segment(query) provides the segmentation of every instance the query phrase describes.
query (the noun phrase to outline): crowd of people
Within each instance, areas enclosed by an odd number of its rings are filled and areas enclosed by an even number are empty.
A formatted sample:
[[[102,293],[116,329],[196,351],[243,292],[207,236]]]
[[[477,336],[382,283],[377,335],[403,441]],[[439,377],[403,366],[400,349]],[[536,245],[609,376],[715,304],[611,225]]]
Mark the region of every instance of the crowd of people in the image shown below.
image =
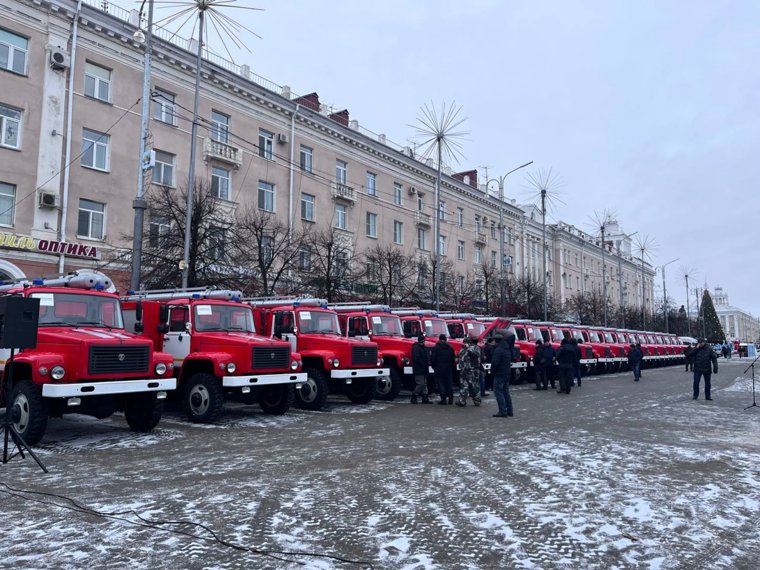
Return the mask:
[[[436,392],[440,396],[439,405],[454,405],[453,377],[458,360],[460,373],[460,387],[456,405],[464,408],[470,399],[474,406],[481,406],[482,398],[488,395],[487,388],[492,387],[498,408],[493,417],[501,418],[514,416],[514,411],[509,388],[512,372],[511,363],[519,359],[519,352],[515,347],[515,336],[504,331],[498,331],[494,336],[488,338],[484,347],[480,347],[476,338],[468,337],[457,355],[445,336],[441,335],[432,350],[427,351],[425,334],[420,334],[412,350],[412,366],[415,384],[411,399],[411,404],[432,404],[429,393]],[[582,387],[581,349],[574,338],[564,338],[556,351],[551,344],[537,340],[534,360],[535,390],[546,390],[557,387],[557,394],[570,394],[573,386]],[[694,371],[693,399],[697,400],[700,390],[700,381],[704,380],[705,400],[711,400],[711,374],[718,372],[716,353],[704,338],[700,338],[695,347],[688,346],[686,350],[686,371]],[[644,353],[639,343],[630,345],[628,360],[635,382],[640,381]],[[433,371],[433,385],[428,387],[428,372],[431,367]],[[483,364],[490,364],[490,374],[485,373]]]

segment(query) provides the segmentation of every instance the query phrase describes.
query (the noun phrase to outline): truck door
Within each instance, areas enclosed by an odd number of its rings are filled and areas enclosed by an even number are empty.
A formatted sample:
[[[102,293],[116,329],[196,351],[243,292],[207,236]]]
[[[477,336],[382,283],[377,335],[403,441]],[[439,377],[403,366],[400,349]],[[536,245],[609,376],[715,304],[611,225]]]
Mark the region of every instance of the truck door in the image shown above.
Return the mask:
[[[179,366],[190,352],[191,348],[191,336],[187,326],[190,321],[190,312],[188,306],[173,306],[169,309],[168,332],[164,334],[164,345],[163,350],[173,355],[175,364]]]
[[[295,316],[293,312],[289,311],[278,311],[274,313],[273,335],[277,338],[284,340],[290,343],[292,352],[297,352],[297,337],[295,333]]]

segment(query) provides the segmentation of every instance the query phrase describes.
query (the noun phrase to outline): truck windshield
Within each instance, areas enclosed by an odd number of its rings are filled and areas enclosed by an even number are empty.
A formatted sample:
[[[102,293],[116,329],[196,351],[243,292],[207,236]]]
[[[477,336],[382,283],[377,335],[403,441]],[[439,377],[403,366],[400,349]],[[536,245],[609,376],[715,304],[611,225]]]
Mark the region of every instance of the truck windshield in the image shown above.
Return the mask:
[[[527,328],[528,336],[528,340],[532,341],[541,340],[542,340],[542,337],[539,329],[535,327],[529,327]]]
[[[400,318],[396,316],[371,316],[372,326],[372,331],[374,335],[383,336],[402,336],[403,334]]]
[[[200,303],[194,305],[194,324],[195,330],[199,332],[222,331],[240,331],[254,333],[255,329],[252,311],[250,307],[237,304],[231,304],[227,305],[223,304]]]
[[[449,332],[445,321],[441,319],[435,319],[423,318],[423,325],[425,330],[425,334],[427,337],[436,338],[443,335],[449,336]]]
[[[298,313],[299,332],[304,333],[340,334],[340,329],[337,314],[327,311],[307,310],[303,310]]]
[[[598,334],[598,333],[592,331],[588,333],[591,341],[592,342],[598,343],[601,342],[600,338]]]
[[[608,343],[616,343],[616,342],[612,334],[608,332],[607,331],[604,335],[605,341]]]
[[[479,323],[466,323],[467,335],[471,337],[476,338],[480,337],[485,330],[485,324],[477,322]]]
[[[39,326],[96,326],[123,329],[123,322],[121,310],[118,299],[103,295],[68,293],[40,293],[31,293],[30,297],[40,299],[40,305]]]
[[[557,329],[551,329],[551,340],[558,343],[562,341],[564,337],[564,336],[561,330]]]
[[[582,333],[581,332],[581,331],[574,330],[573,332],[572,330],[572,334],[575,339],[580,341],[584,341],[584,338]]]
[[[516,327],[517,340],[524,341],[527,339],[526,332],[524,328],[520,326],[521,327]]]

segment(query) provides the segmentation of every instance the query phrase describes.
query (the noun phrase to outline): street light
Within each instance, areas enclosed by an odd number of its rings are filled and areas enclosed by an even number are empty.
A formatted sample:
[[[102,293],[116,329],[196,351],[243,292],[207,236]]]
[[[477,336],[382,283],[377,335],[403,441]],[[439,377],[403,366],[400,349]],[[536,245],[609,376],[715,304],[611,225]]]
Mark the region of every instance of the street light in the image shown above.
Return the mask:
[[[152,57],[152,36],[154,0],[148,0],[148,15],[147,28],[144,34],[139,27],[142,19],[142,10],[146,0],[141,5],[138,21],[138,29],[133,36],[135,40],[140,42],[145,41],[144,69],[143,80],[141,126],[139,145],[139,157],[136,198],[133,202],[134,216],[132,262],[130,284],[131,290],[138,290],[140,285],[140,276],[143,242],[144,217],[147,203],[144,197],[144,182],[145,172],[150,166],[150,157],[146,162],[148,128],[150,117],[151,89]]]
[[[622,328],[625,328],[625,319],[623,287],[622,264],[622,259],[620,245],[623,239],[629,239],[639,233],[637,231],[630,234],[624,234],[622,238],[617,243],[618,267],[619,291],[620,302],[619,303],[619,308],[621,316]]]
[[[499,274],[500,282],[500,314],[504,317],[505,311],[505,289],[504,268],[505,254],[503,209],[504,203],[504,186],[506,178],[512,173],[533,164],[532,160],[511,170],[502,176],[496,178],[490,179],[486,181],[486,187],[493,181],[497,182],[499,189],[499,219],[500,241],[500,270]]]
[[[669,265],[680,259],[681,258],[676,258],[660,266],[662,270],[663,285],[664,305],[664,312],[665,332],[669,334],[668,319],[668,308],[666,287],[665,272],[665,268]]]

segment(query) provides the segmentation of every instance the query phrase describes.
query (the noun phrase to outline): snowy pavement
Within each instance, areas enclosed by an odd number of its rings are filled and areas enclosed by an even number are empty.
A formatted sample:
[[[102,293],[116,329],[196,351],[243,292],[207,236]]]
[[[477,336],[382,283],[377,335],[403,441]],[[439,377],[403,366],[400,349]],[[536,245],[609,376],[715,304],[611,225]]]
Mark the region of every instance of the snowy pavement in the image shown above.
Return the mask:
[[[746,361],[720,361],[720,373],[713,377],[713,402],[691,400],[691,376],[680,367],[644,371],[642,382],[634,383],[629,373],[589,378],[570,395],[533,391],[529,386],[514,387],[515,418],[491,418],[496,403],[488,397],[482,407],[411,406],[406,399],[357,407],[337,397],[324,412],[292,411],[281,417],[266,416],[257,409],[230,405],[218,425],[190,425],[175,411],[167,413],[153,434],[133,434],[120,416],[100,421],[78,415],[51,421],[48,434],[36,450],[51,472],[44,475],[31,460],[18,458],[0,468],[0,499],[6,522],[2,535],[4,564],[14,568],[372,568],[395,569],[570,568],[755,569],[760,555],[760,408],[742,409],[752,403],[751,382],[742,376]]]

